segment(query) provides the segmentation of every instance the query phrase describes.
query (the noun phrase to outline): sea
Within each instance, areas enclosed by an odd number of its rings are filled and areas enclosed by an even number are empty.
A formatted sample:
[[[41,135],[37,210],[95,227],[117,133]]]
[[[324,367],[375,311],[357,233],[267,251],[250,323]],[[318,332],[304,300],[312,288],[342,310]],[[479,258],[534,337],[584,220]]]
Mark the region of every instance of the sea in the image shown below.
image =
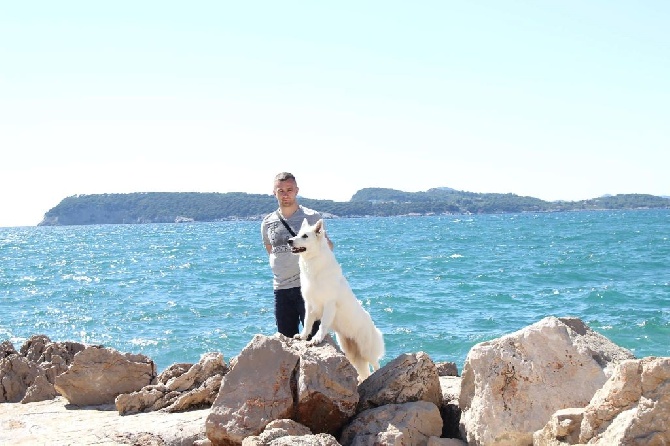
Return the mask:
[[[574,316],[637,357],[670,356],[670,210],[635,210],[540,213],[343,218],[329,218],[325,221],[337,258],[355,294],[383,334],[387,350],[382,365],[405,353],[425,352],[436,362],[455,362],[460,372],[472,346],[512,333],[549,316]],[[18,349],[32,335],[45,334],[54,342],[72,341],[105,346],[124,352],[145,354],[155,362],[159,372],[175,362],[197,362],[205,352],[221,352],[227,362],[236,355],[258,334],[273,335],[276,331],[269,261],[261,239],[260,221],[225,221],[199,223],[0,228],[0,342],[8,340]]]

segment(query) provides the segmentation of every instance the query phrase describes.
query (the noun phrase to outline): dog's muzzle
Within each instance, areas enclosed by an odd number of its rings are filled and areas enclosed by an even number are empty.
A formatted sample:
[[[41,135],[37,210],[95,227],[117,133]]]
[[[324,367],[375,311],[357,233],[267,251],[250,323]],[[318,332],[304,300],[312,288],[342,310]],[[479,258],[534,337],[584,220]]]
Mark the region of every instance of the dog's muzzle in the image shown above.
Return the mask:
[[[296,254],[307,251],[305,247],[297,247],[293,246],[293,240],[289,238],[288,243],[291,247],[291,252]]]

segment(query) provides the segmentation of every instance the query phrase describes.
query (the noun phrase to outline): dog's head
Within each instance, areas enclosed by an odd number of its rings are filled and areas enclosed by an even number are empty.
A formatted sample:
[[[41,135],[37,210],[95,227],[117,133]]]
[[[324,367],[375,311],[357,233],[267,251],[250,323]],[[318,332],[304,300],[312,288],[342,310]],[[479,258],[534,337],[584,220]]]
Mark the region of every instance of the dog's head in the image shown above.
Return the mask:
[[[313,225],[311,225],[304,219],[298,233],[295,237],[290,238],[288,242],[292,249],[292,253],[299,254],[309,252],[315,252],[323,246],[328,246],[325,237],[325,229],[323,220],[321,219]]]

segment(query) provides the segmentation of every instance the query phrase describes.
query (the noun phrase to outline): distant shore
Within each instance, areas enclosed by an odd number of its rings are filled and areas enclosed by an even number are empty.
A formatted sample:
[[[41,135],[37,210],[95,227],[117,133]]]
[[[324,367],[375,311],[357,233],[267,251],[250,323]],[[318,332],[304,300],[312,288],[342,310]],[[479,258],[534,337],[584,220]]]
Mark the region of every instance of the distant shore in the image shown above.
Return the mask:
[[[301,203],[307,207],[317,210],[331,218],[447,215],[461,215],[602,210],[631,210],[670,209],[670,199],[653,195],[633,194],[610,196],[572,202],[563,201],[549,202],[535,198],[507,194],[473,193],[444,188],[431,189],[424,192],[408,192],[379,188],[361,189],[347,202],[301,198]],[[238,220],[258,220],[276,209],[276,198],[271,195],[236,193],[130,193],[117,194],[79,195],[65,198],[58,205],[47,212],[38,226],[88,225],[99,224],[187,223]]]

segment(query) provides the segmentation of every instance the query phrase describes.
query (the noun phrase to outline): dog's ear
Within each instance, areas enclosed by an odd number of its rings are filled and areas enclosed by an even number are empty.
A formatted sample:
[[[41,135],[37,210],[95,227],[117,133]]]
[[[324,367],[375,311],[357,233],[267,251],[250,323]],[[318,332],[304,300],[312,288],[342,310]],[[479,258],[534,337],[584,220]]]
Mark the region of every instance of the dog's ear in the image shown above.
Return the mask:
[[[315,231],[317,234],[321,234],[325,229],[323,219],[319,219],[315,225]]]
[[[305,217],[302,222],[300,230],[304,230],[303,229],[308,227],[309,225],[308,221]]]

